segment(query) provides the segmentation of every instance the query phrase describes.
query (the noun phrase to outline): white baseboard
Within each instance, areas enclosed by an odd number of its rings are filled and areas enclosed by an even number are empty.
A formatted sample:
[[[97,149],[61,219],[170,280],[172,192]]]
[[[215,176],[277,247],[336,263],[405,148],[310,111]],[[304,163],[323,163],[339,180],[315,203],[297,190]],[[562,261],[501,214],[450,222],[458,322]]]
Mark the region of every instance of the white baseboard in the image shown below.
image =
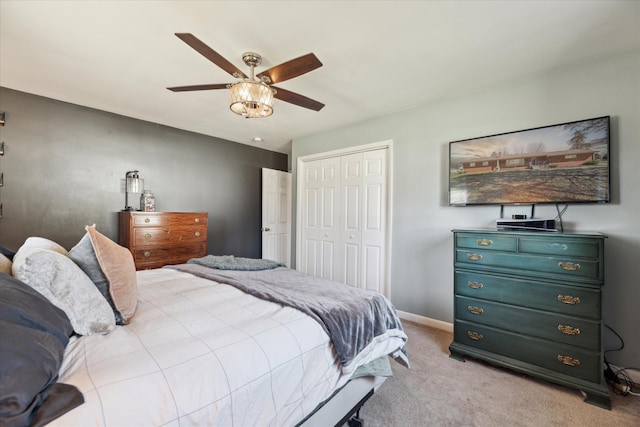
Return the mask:
[[[453,324],[448,322],[443,321],[422,316],[402,311],[397,311],[398,316],[402,319],[410,321],[430,327],[442,330],[453,334]]]

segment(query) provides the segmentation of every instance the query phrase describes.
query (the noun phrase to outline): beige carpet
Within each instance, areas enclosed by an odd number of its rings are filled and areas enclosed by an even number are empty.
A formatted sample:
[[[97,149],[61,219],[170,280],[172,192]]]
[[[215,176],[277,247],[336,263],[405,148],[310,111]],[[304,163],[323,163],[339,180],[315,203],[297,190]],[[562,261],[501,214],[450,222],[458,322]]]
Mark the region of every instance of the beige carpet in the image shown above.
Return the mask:
[[[612,395],[612,411],[606,410],[583,402],[583,395],[577,390],[556,385],[471,359],[463,363],[450,358],[448,348],[453,336],[449,333],[410,322],[402,321],[409,338],[407,347],[412,369],[407,369],[392,361],[393,375],[363,407],[360,413],[366,427],[419,426],[475,426],[479,427],[510,426],[615,426],[619,427],[640,426],[640,397]]]

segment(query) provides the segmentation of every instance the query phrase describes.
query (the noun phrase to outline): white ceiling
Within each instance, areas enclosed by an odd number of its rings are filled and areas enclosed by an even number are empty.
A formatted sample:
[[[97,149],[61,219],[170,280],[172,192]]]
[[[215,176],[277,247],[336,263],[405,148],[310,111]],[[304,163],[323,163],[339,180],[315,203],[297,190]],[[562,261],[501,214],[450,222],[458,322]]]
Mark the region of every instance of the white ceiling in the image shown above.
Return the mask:
[[[0,0],[0,86],[281,152],[290,153],[291,139],[455,96],[580,61],[640,48],[640,1],[218,1],[34,1]],[[327,104],[323,110],[315,112],[276,100],[273,117],[261,119],[244,119],[228,110],[228,90],[174,93],[165,88],[170,86],[231,82],[235,80],[173,35],[177,32],[190,32],[244,71],[241,54],[246,51],[259,52],[265,60],[257,72],[313,51],[324,67],[277,85]],[[256,135],[265,139],[260,143],[251,142]]]

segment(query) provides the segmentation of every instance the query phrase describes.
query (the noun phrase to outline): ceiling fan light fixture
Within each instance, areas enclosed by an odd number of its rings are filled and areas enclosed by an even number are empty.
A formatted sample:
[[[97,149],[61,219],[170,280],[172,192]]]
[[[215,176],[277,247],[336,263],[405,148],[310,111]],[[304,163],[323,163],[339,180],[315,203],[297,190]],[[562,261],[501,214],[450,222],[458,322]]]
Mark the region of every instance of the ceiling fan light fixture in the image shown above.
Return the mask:
[[[271,116],[273,112],[273,105],[275,90],[263,83],[249,80],[243,80],[230,86],[230,108],[233,112],[246,118],[259,118]]]

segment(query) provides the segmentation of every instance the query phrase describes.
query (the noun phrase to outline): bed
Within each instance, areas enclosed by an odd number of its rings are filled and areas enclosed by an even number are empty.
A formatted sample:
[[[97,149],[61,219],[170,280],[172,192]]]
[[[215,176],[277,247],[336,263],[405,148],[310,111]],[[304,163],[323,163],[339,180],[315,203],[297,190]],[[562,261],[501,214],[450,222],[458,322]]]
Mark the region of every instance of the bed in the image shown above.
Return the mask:
[[[55,350],[47,349],[43,357],[51,366],[34,381],[40,385],[19,393],[5,380],[7,367],[3,368],[0,390],[0,415],[10,425],[91,426],[219,426],[324,426],[342,423],[390,376],[390,359],[409,366],[404,350],[406,336],[391,304],[380,295],[312,278],[308,284],[301,283],[304,274],[278,265],[261,265],[265,260],[247,260],[241,268],[212,268],[211,259],[229,261],[228,257],[208,257],[181,265],[136,272],[127,250],[115,244],[89,226],[85,237],[69,252],[48,240],[29,238],[13,257],[12,277],[1,274],[0,303],[27,312],[33,306],[37,312],[7,316],[22,328],[35,328],[37,342],[46,334]],[[333,308],[324,313],[317,307],[341,305],[347,300],[368,308],[366,314],[341,314]],[[8,282],[22,293],[17,298],[36,298],[38,303],[18,304],[4,301]],[[5,355],[14,343],[3,339],[7,345],[1,349]],[[320,288],[316,296],[305,298],[313,288]],[[336,298],[334,293],[347,289],[347,296]],[[348,331],[342,326],[346,322],[354,323]],[[279,289],[287,281],[290,288]],[[83,292],[75,292],[81,282]]]

